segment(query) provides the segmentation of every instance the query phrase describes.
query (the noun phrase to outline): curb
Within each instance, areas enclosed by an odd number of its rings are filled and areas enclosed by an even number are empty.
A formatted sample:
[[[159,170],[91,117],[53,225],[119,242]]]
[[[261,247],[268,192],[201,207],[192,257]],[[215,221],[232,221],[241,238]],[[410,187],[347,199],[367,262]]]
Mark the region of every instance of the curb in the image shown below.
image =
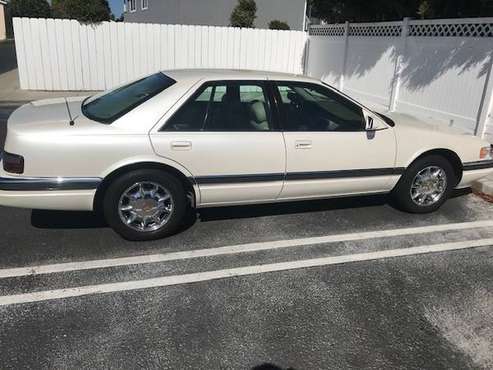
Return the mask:
[[[493,198],[493,175],[491,175],[473,183],[472,188],[474,192],[481,194],[483,194],[491,198]]]

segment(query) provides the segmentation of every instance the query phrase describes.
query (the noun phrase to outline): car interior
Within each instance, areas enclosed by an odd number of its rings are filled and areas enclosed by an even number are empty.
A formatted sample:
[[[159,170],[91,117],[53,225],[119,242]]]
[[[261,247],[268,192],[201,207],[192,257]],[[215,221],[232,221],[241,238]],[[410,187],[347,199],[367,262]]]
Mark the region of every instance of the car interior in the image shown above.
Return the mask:
[[[361,131],[364,126],[364,118],[361,108],[341,97],[340,99],[334,94],[329,95],[325,91],[318,91],[314,88],[310,86],[291,86],[279,85],[278,89],[281,96],[282,105],[282,109],[284,113],[283,126],[286,131]]]
[[[199,93],[197,97],[183,106],[170,120],[165,127],[166,130],[177,131],[266,131],[270,130],[270,119],[267,101],[263,87],[255,85],[226,84],[228,85],[209,86]]]

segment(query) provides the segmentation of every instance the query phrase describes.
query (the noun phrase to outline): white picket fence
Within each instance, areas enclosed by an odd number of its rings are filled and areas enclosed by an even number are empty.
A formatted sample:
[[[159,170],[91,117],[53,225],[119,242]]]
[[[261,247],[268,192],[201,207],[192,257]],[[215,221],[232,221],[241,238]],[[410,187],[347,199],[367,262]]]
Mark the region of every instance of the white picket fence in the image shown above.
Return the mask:
[[[295,73],[303,73],[304,50],[306,39],[306,33],[299,31],[284,31],[203,26],[169,25],[105,22],[98,24],[82,24],[74,20],[13,18],[20,85],[21,89],[46,90],[104,90],[146,74],[161,70],[189,68],[216,68],[264,70]]]
[[[308,74],[322,79],[354,97],[385,109],[408,113],[465,130],[493,141],[493,76],[491,72],[493,60],[493,18],[426,20],[404,20],[400,22],[337,24],[311,27],[306,68]]]

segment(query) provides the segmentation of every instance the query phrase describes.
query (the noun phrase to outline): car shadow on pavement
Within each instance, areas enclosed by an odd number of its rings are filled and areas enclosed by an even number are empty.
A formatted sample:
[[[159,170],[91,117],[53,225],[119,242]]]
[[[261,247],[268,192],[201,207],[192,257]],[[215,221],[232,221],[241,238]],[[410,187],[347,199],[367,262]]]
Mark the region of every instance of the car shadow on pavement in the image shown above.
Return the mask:
[[[84,211],[65,211],[43,210],[32,210],[31,217],[31,225],[36,228],[43,229],[86,229],[109,228],[109,227],[102,215],[96,212]],[[188,212],[181,226],[175,233],[179,233],[184,231],[194,225],[197,219],[196,212]]]
[[[305,213],[325,211],[338,210],[350,208],[359,208],[366,207],[381,206],[389,202],[388,195],[375,195],[371,196],[365,196],[337,198],[318,200],[288,202],[238,206],[234,206],[210,208],[198,209],[199,219],[203,222],[228,219],[283,215]]]
[[[200,221],[204,222],[230,219],[282,215],[338,210],[355,208],[353,209],[387,205],[397,208],[392,199],[387,193],[383,195],[375,195],[344,197],[339,198],[321,199],[306,201],[300,201],[280,203],[271,203],[255,205],[230,206],[224,207],[206,208],[198,210]],[[453,198],[469,194],[471,193],[471,189],[466,189],[454,190],[451,196]]]
[[[233,219],[261,217],[266,216],[284,215],[358,208],[381,206],[388,204],[392,206],[392,202],[388,195],[374,195],[370,196],[347,197],[317,200],[276,203],[208,208],[201,209],[189,212],[177,233],[183,232],[194,225],[197,221],[204,222]],[[44,229],[79,229],[108,228],[107,224],[102,216],[94,212],[71,211],[33,210],[31,216],[31,223],[33,227]],[[471,193],[470,189],[454,190],[452,197],[464,196]]]
[[[44,229],[75,229],[98,228],[108,227],[107,224],[103,218],[94,212],[74,211],[64,211],[42,210],[32,210],[31,217],[31,223],[33,227]]]

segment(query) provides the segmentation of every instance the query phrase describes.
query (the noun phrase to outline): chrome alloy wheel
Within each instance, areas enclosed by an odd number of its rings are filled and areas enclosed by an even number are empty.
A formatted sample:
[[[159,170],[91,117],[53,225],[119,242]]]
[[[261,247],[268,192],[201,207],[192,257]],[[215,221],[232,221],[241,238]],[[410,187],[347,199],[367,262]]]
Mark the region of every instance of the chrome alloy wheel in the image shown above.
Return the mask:
[[[431,206],[440,200],[444,194],[447,188],[447,177],[445,171],[441,168],[437,166],[428,166],[417,173],[412,183],[410,193],[412,201],[419,206]]]
[[[146,232],[158,230],[166,224],[173,213],[174,205],[170,192],[165,188],[157,183],[144,181],[136,183],[123,192],[118,204],[118,210],[121,221],[128,226],[137,231]]]

